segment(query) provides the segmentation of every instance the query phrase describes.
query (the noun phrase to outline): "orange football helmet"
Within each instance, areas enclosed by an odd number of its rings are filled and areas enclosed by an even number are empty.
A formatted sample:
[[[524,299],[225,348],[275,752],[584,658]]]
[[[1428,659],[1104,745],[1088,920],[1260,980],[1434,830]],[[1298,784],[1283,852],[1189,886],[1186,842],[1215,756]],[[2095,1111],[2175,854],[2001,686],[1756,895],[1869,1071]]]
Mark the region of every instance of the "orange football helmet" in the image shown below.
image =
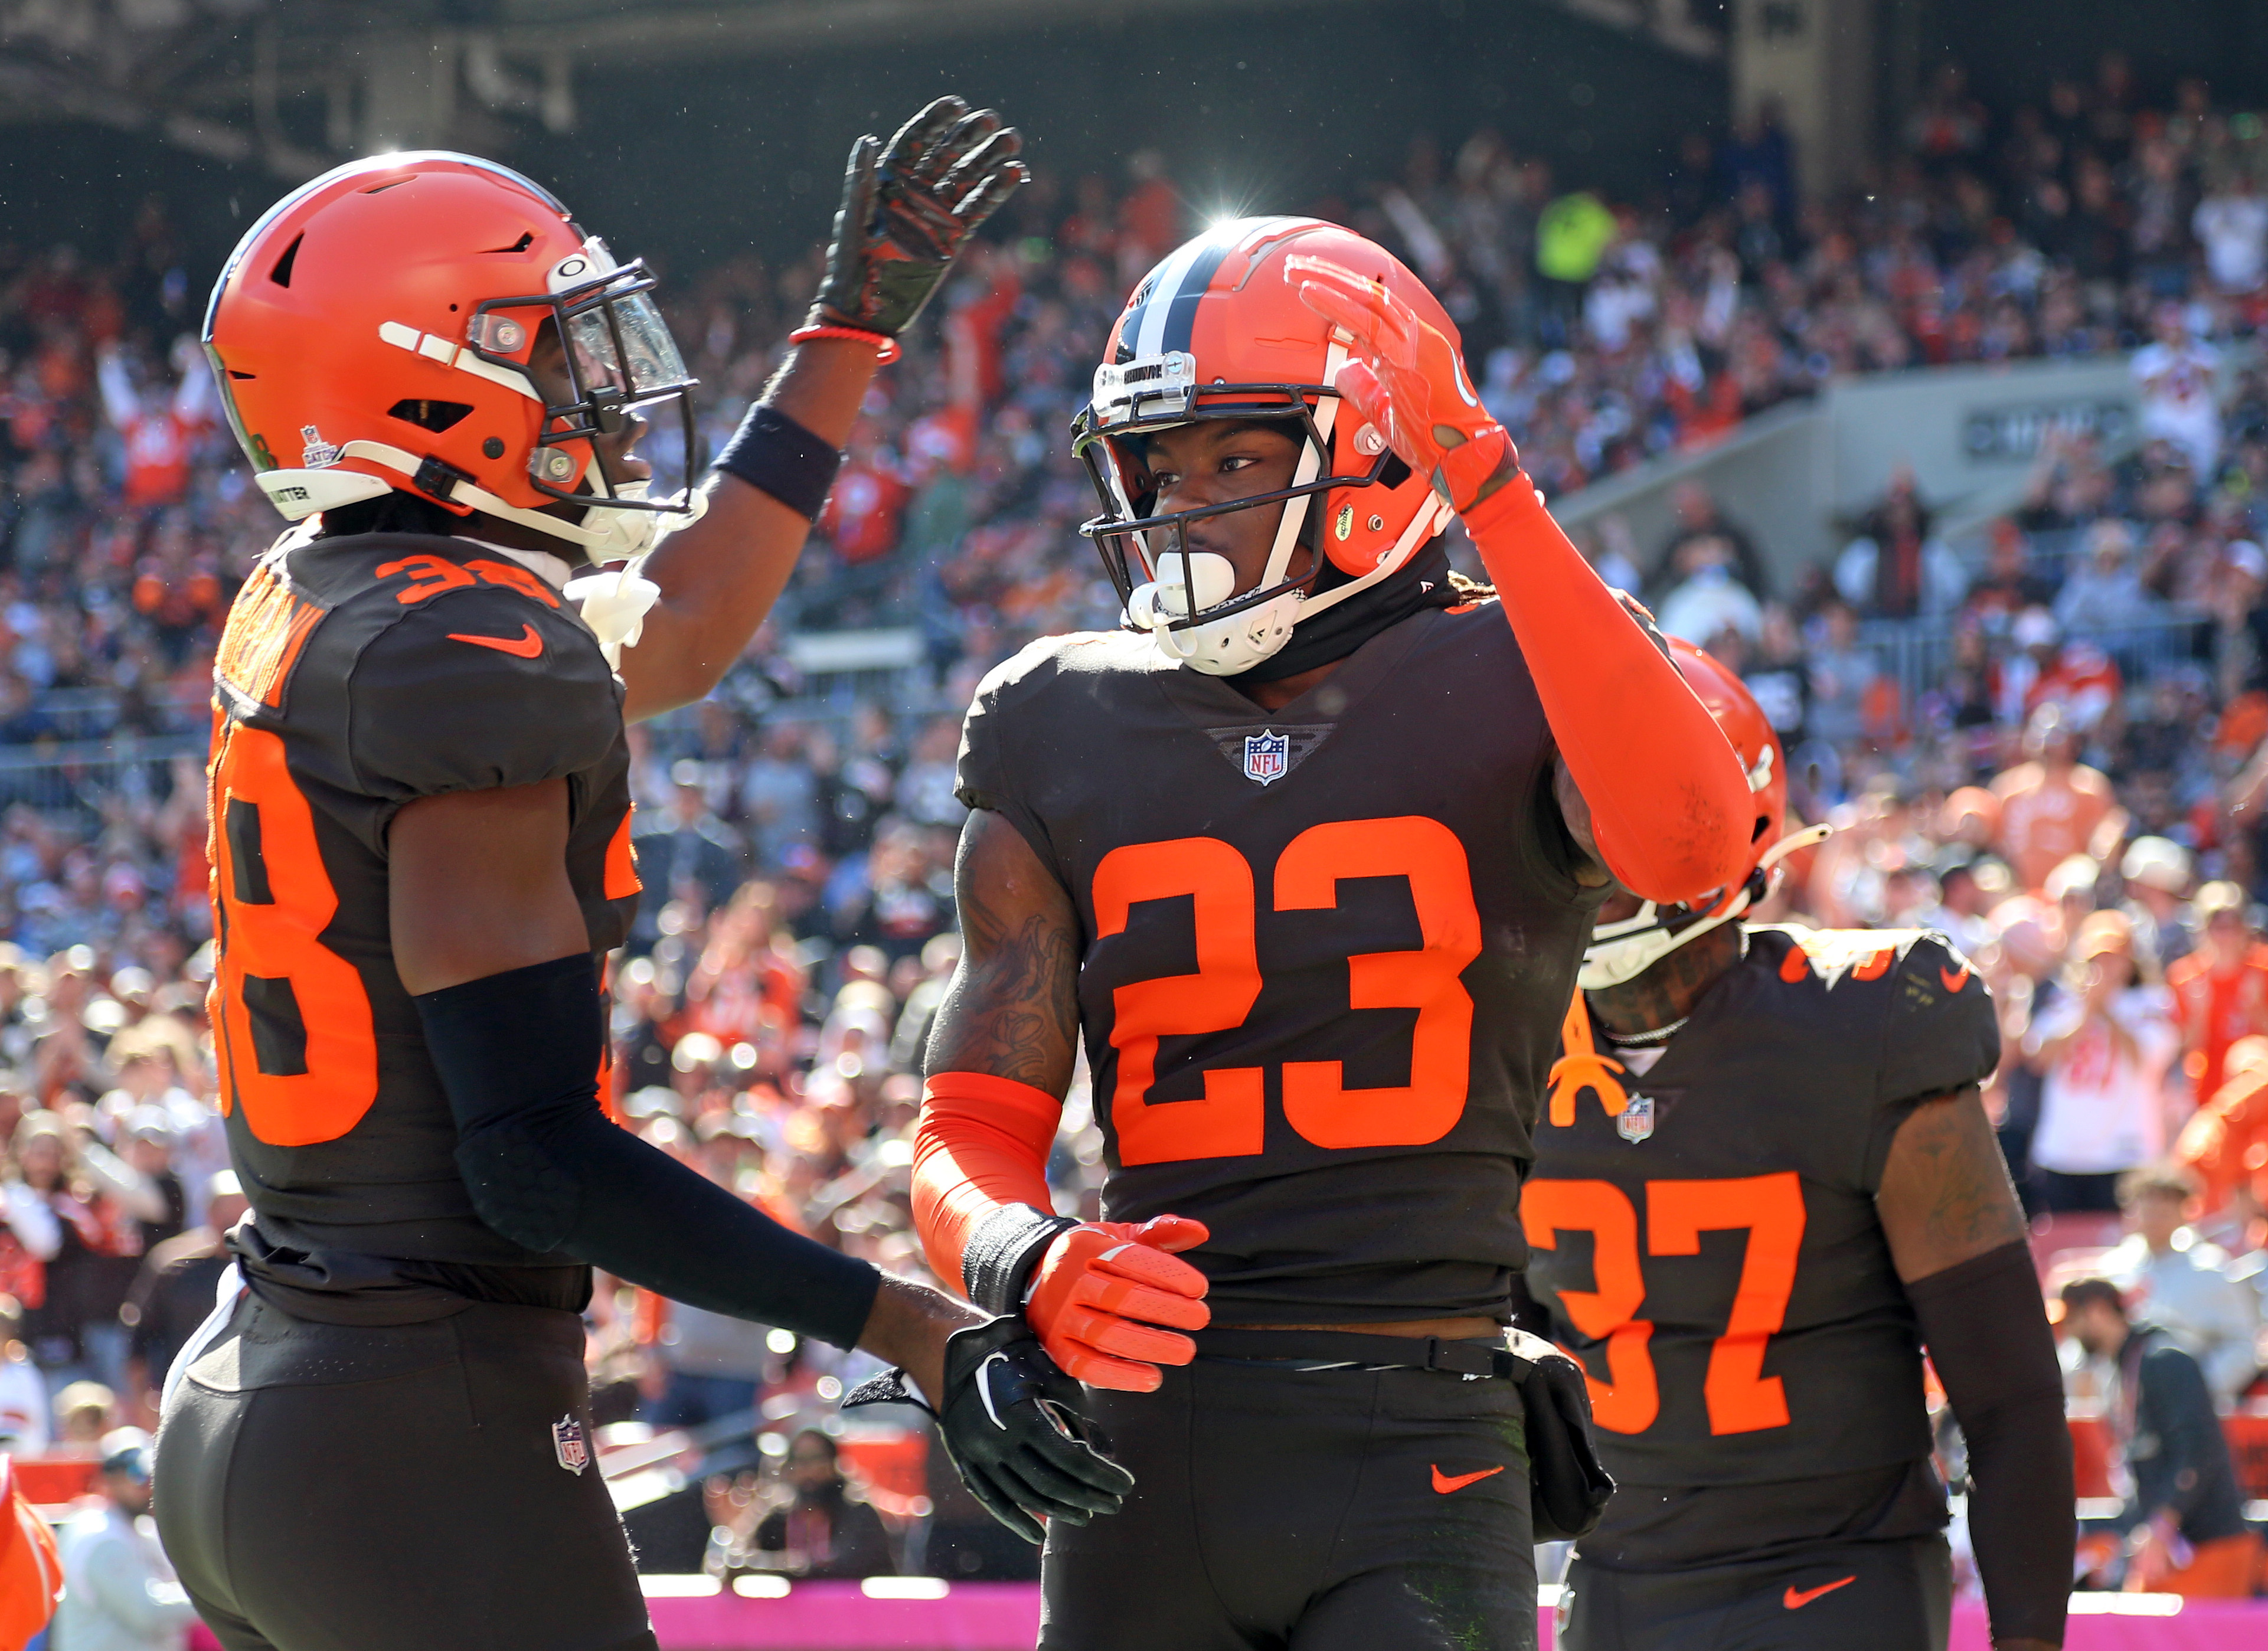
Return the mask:
[[[1170,656],[1214,674],[1236,674],[1280,650],[1296,625],[1388,579],[1447,526],[1452,512],[1365,421],[1342,418],[1333,378],[1348,356],[1338,331],[1302,302],[1283,262],[1295,249],[1376,278],[1454,342],[1456,327],[1425,286],[1387,250],[1344,228],[1307,217],[1258,217],[1221,223],[1179,247],[1138,284],[1110,334],[1089,402],[1073,421],[1074,449],[1086,464],[1104,508],[1080,530],[1094,540],[1133,625],[1149,630]],[[1290,486],[1253,498],[1179,512],[1152,514],[1155,494],[1132,437],[1203,419],[1293,420],[1305,444]],[[1283,518],[1256,588],[1240,594],[1226,557],[1187,549],[1185,526],[1202,518],[1281,504]],[[1308,590],[1309,574],[1288,577],[1294,549],[1305,543],[1328,562]]]
[[[269,499],[290,520],[399,489],[462,514],[482,510],[571,542],[598,562],[639,554],[666,513],[696,514],[698,495],[647,500],[644,483],[607,476],[593,439],[620,431],[636,410],[674,401],[689,457],[695,450],[689,377],[650,294],[654,283],[640,261],[620,266],[543,188],[509,169],[470,156],[436,151],[378,157],[338,166],[276,202],[243,236],[215,285],[202,334],[229,421]],[[549,402],[527,367],[546,326],[556,328],[570,387],[566,401]],[[585,506],[579,521],[545,511],[560,501]]]
[[[1712,656],[1683,639],[1670,638],[1667,645],[1681,675],[1727,734],[1748,777],[1755,808],[1748,869],[1742,877],[1699,905],[1660,908],[1646,901],[1631,918],[1595,925],[1579,974],[1579,985],[1588,991],[1632,980],[1672,950],[1740,916],[1768,894],[1780,859],[1829,836],[1830,828],[1822,825],[1786,833],[1787,782],[1786,756],[1775,730],[1743,682]]]

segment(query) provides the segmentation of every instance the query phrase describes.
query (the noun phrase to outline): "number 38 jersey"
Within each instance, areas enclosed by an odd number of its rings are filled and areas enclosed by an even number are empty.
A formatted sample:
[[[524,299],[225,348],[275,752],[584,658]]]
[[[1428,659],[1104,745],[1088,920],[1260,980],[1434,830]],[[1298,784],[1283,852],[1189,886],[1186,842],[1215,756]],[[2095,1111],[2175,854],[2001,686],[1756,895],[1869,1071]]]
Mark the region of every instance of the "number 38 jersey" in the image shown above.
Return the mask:
[[[1596,903],[1574,881],[1578,854],[1550,799],[1555,748],[1509,626],[1493,603],[1421,612],[1373,638],[1306,696],[1265,713],[1226,681],[1169,665],[1145,636],[1095,633],[1042,639],[995,671],[980,688],[967,722],[959,775],[962,800],[1011,821],[1072,896],[1082,929],[1079,1004],[1107,1156],[1106,1213],[1123,1221],[1173,1212],[1206,1223],[1211,1241],[1189,1257],[1208,1274],[1216,1323],[1375,1323],[1438,1315],[1507,1315],[1512,1279],[1525,1260],[1517,1206],[1555,1034]]]
[[[453,1161],[457,1131],[413,1005],[394,970],[388,916],[387,830],[397,810],[417,797],[566,779],[571,814],[567,868],[597,953],[620,943],[636,904],[621,691],[591,633],[547,581],[498,550],[466,540],[390,534],[313,539],[295,532],[261,560],[232,608],[217,658],[210,846],[217,947],[210,1009],[232,1155],[267,1245],[323,1257],[344,1254],[462,1265],[570,1264],[515,1246],[478,1220]]]
[[[1522,1215],[1534,1253],[1527,1284],[1561,1340],[1587,1365],[1602,1460],[1623,1489],[1586,1551],[1640,1565],[1699,1562],[1698,1548],[1757,1543],[1793,1498],[1813,1522],[1872,1518],[1863,1507],[1822,1512],[1837,1498],[1898,1500],[1901,1466],[1929,1454],[1918,1331],[1874,1204],[1893,1137],[1917,1102],[1984,1080],[2000,1057],[1998,1024],[1986,985],[1940,936],[1916,932],[1821,932],[1749,927],[1744,959],[1701,998],[1688,1023],[1644,1071],[1599,1036],[1580,997],[1570,1008]],[[1680,1488],[1698,1494],[1682,1520],[1658,1518]],[[1719,1518],[1692,1516],[1712,1496]],[[1769,1485],[1771,1496],[1741,1495],[1738,1487]]]

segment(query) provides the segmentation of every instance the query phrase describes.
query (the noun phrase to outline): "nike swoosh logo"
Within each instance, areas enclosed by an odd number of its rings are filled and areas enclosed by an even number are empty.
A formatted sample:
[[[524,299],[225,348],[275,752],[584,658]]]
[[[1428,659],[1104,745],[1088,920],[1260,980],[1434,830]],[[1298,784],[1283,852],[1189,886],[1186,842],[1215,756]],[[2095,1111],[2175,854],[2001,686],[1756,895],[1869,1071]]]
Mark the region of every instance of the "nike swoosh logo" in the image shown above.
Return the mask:
[[[543,648],[543,641],[532,624],[524,623],[522,638],[506,638],[469,634],[449,633],[447,639],[483,646],[519,658],[532,660],[540,656]]]
[[[1783,1606],[1789,1610],[1798,1610],[1821,1596],[1855,1581],[1857,1577],[1853,1574],[1800,1592],[1791,1585],[1784,1591]]]
[[[1433,1490],[1438,1493],[1447,1494],[1506,1470],[1500,1465],[1469,1473],[1454,1476],[1445,1475],[1437,1464],[1432,1466],[1432,1482]]]
[[[981,1363],[976,1376],[976,1385],[988,1418],[998,1431],[1006,1431],[995,1404],[990,1383],[988,1378],[990,1367],[996,1362],[1005,1365],[1008,1362],[1005,1352],[996,1352]]]
[[[1970,976],[1970,967],[1965,962],[1957,973],[1951,973],[1940,967],[1940,982],[1948,992],[1956,994],[1962,990]]]

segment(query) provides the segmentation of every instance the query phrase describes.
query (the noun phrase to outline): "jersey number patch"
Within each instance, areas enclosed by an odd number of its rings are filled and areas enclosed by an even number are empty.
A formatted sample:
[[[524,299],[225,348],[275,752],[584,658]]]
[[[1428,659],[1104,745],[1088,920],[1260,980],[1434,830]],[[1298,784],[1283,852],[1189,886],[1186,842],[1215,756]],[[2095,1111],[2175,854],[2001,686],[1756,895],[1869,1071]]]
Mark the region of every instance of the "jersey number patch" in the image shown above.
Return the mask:
[[[1784,1324],[1807,1219],[1800,1177],[1793,1171],[1754,1177],[1702,1180],[1650,1180],[1643,1185],[1647,1217],[1646,1255],[1659,1257],[1698,1256],[1702,1232],[1747,1229],[1749,1235],[1728,1321],[1712,1347],[1703,1392],[1712,1436],[1786,1426],[1790,1419],[1782,1380],[1761,1374],[1768,1343]],[[1594,1237],[1594,1290],[1560,1292],[1561,1308],[1578,1331],[1605,1343],[1608,1377],[1587,1380],[1597,1425],[1622,1434],[1643,1433],[1659,1415],[1659,1393],[1649,1345],[1654,1325],[1638,1316],[1646,1295],[1635,1209],[1627,1193],[1606,1180],[1535,1179],[1521,1190],[1521,1211],[1528,1242],[1536,1249],[1557,1249],[1559,1232],[1589,1232]]]
[[[320,940],[340,903],[320,855],[310,807],[288,773],[281,736],[217,716],[210,775],[209,853],[218,941],[211,995],[223,1111],[240,1100],[252,1133],[273,1146],[298,1146],[335,1139],[353,1129],[376,1100],[378,1068],[372,1005],[357,969]]]
[[[1349,1007],[1417,1009],[1408,1086],[1347,1089],[1341,1061],[1285,1062],[1282,1073],[1285,1120],[1306,1139],[1327,1149],[1421,1145],[1441,1139],[1462,1117],[1469,1090],[1473,1001],[1459,978],[1483,949],[1464,845],[1445,824],[1421,815],[1323,823],[1307,829],[1285,848],[1273,870],[1275,910],[1336,909],[1340,881],[1399,876],[1407,881],[1424,941],[1419,949],[1349,956]],[[1232,1030],[1243,1023],[1260,995],[1255,872],[1242,854],[1223,840],[1200,837],[1118,847],[1097,866],[1092,889],[1098,940],[1123,932],[1133,903],[1183,896],[1192,897],[1197,972],[1118,986],[1110,1042],[1119,1056],[1110,1111],[1123,1165],[1261,1153],[1266,1124],[1263,1070],[1259,1066],[1204,1070],[1203,1099],[1151,1104],[1160,1038]]]

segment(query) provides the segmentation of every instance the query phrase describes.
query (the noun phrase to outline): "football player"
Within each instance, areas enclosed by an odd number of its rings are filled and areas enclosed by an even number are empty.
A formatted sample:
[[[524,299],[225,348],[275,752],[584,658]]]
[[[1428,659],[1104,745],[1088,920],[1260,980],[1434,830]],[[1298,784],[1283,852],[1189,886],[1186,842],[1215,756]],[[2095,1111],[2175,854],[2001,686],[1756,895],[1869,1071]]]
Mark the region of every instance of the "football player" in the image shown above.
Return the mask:
[[[1737,877],[1748,842],[1747,785],[1724,738],[1641,623],[1598,580],[1557,527],[1464,372],[1453,323],[1421,284],[1381,247],[1316,220],[1264,217],[1223,224],[1173,253],[1138,286],[1111,333],[1075,439],[1105,505],[1088,528],[1125,603],[1125,630],[1042,639],[986,678],[968,716],[959,784],[971,807],[956,873],[966,951],[933,1032],[915,1170],[915,1214],[935,1268],[990,1312],[1022,1311],[1092,1402],[1139,1488],[1104,1542],[1052,1529],[1042,1564],[1048,1650],[1528,1647],[1535,1634],[1529,1492],[1521,1394],[1502,1358],[1512,1282],[1526,1259],[1516,1211],[1554,1033],[1609,875],[1667,901],[1690,900]],[[1042,1172],[1083,1036],[1108,1156],[1101,1222],[1058,1217]],[[1458,514],[1503,592],[1501,606],[1453,579],[1441,536]]]
[[[636,446],[649,412],[674,417],[691,453],[690,386],[640,263],[618,264],[543,188],[490,162],[441,152],[380,157],[339,168],[286,196],[247,233],[217,284],[203,330],[215,375],[260,486],[299,527],[260,560],[232,608],[216,660],[210,841],[217,947],[210,1007],[233,1159],[254,1212],[231,1236],[239,1287],[179,1357],[164,1410],[157,1515],[184,1586],[228,1649],[652,1647],[624,1535],[592,1459],[581,1321],[594,1266],[681,1301],[874,1352],[908,1367],[977,1495],[1027,1535],[1113,1507],[1128,1477],[1075,1439],[1049,1402],[1078,1395],[1017,1318],[992,1319],[788,1232],[604,1117],[600,957],[624,939],[637,901],[624,724],[703,696],[743,646],[790,572],[871,377],[971,232],[1022,181],[1014,132],[946,99],[882,144],[856,145],[822,290],[788,364],[698,490],[655,500]]]
[[[1951,1589],[1945,1490],[1933,1470],[1921,1361],[1925,1345],[1967,1440],[1970,1528],[2000,1651],[2060,1645],[2074,1546],[2073,1468],[2058,1366],[2019,1207],[1978,1093],[1999,1063],[2001,1043],[1985,984],[1941,936],[1915,932],[1808,932],[1738,921],[1767,892],[1776,861],[1823,833],[1786,834],[1786,760],[1768,721],[1739,679],[1699,651],[1673,641],[1676,664],[1731,738],[1754,787],[1749,870],[1707,910],[1668,910],[1623,890],[1608,902],[1585,955],[1521,1213],[1534,1255],[1528,1282],[1560,1340],[1586,1359],[1602,1455],[1618,1487],[1600,1526],[1577,1544],[1560,1642],[1579,1651],[1661,1651],[1705,1644],[1721,1651],[1918,1651],[1947,1644]]]

